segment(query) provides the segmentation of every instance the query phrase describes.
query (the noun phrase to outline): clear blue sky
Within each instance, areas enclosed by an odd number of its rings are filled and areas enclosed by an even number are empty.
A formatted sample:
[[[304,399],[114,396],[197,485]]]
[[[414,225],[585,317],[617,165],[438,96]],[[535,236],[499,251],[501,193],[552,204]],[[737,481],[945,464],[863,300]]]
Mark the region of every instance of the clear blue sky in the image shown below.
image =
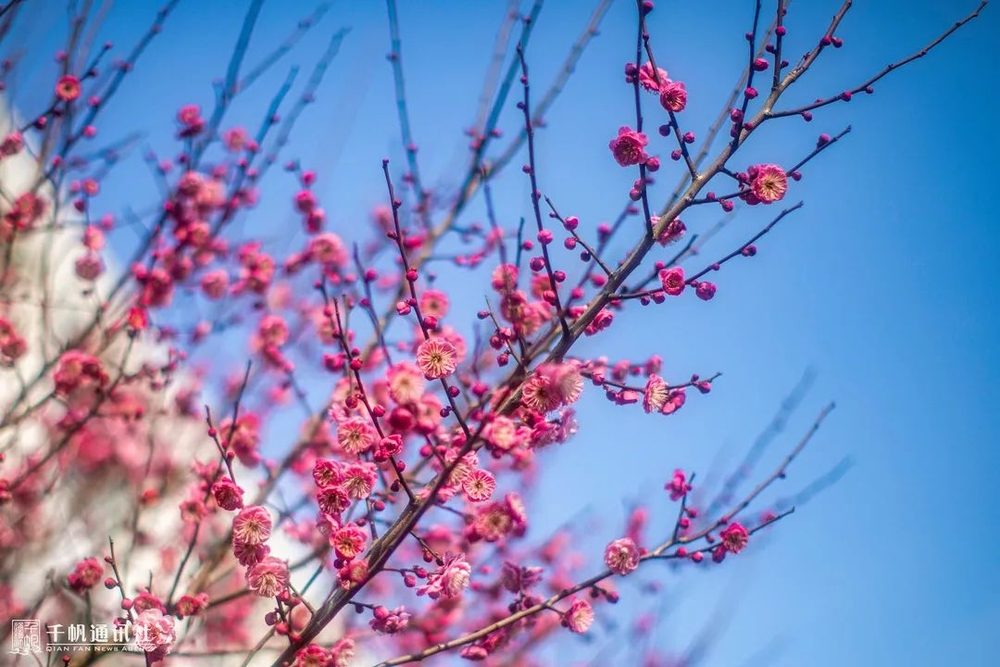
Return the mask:
[[[1000,377],[1000,312],[994,291],[1000,280],[1000,234],[992,208],[998,140],[1000,7],[988,7],[983,16],[924,59],[876,85],[876,94],[818,112],[811,125],[792,118],[765,130],[732,166],[763,162],[788,164],[809,151],[817,135],[854,125],[845,141],[813,162],[787,197],[806,206],[760,243],[757,258],[732,263],[716,276],[720,291],[709,305],[691,297],[659,309],[624,313],[609,337],[586,344],[582,351],[664,356],[667,378],[724,371],[710,397],[693,396],[681,413],[666,419],[612,407],[596,395],[584,398],[580,435],[550,456],[552,489],[532,499],[540,529],[566,521],[586,506],[595,522],[594,553],[620,530],[627,504],[646,497],[662,517],[673,511],[659,489],[676,466],[708,475],[741,455],[807,367],[818,370],[818,380],[761,466],[767,471],[832,398],[838,407],[772,499],[796,492],[848,455],[856,462],[852,471],[743,554],[710,573],[663,577],[674,612],[659,628],[656,644],[680,650],[722,604],[727,625],[701,663],[709,666],[970,665],[991,665],[1000,614],[996,469],[1000,468],[1000,412],[993,404]],[[296,131],[287,153],[320,170],[322,198],[336,229],[348,237],[366,224],[367,210],[384,197],[378,162],[384,154],[403,163],[392,97],[385,12],[381,4],[340,1],[298,51],[236,108],[234,118],[255,122],[291,61],[308,68],[336,27],[353,28],[315,103]],[[630,89],[622,82],[623,63],[634,56],[633,4],[620,0],[613,8],[538,140],[540,188],[587,229],[616,215],[634,176],[611,161],[606,143],[620,125],[633,123]],[[487,48],[506,3],[402,2],[401,15],[411,109],[425,182],[452,187],[488,57]],[[181,103],[211,104],[210,80],[222,74],[241,21],[239,3],[187,3],[173,17],[102,126],[148,129],[148,144],[166,152],[172,144],[164,132]],[[714,0],[700,3],[660,3],[649,24],[660,64],[689,87],[690,103],[682,118],[685,128],[703,134],[743,65],[752,2]],[[888,1],[856,4],[840,31],[845,48],[830,51],[789,96],[800,104],[851,87],[882,66],[917,49],[974,6],[974,2]],[[591,2],[549,2],[528,51],[536,92],[545,86],[589,14]],[[814,44],[839,2],[793,2],[786,51],[797,56]],[[251,63],[311,9],[309,2],[266,5]],[[690,267],[725,254],[767,221],[770,210],[743,210]],[[139,161],[105,186],[106,202],[149,201],[155,192]],[[120,3],[107,21],[107,33],[125,46],[144,24],[157,3]],[[289,181],[275,173],[276,191],[253,217],[273,237],[287,234]],[[527,181],[514,169],[497,191],[499,215],[509,223],[529,213]],[[19,37],[34,50],[54,42],[61,28],[53,15]],[[704,213],[686,220],[696,231],[715,223],[717,215]],[[663,170],[661,193],[674,181],[672,164]],[[582,656],[602,645],[600,637],[572,654]],[[516,117],[510,104],[504,126],[514,132]],[[665,156],[672,146],[656,139],[653,150]],[[478,303],[481,292],[469,290],[468,304]]]

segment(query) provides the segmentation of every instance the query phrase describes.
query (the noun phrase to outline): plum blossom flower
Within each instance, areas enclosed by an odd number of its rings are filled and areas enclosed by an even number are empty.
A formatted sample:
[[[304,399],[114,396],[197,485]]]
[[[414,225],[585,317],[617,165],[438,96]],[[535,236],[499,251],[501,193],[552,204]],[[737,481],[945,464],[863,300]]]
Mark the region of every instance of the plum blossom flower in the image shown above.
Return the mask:
[[[297,651],[294,667],[330,667],[333,665],[332,658],[329,652],[324,648],[315,644],[310,644]]]
[[[211,488],[212,493],[218,505],[222,508],[231,511],[243,508],[243,503],[242,496],[244,491],[229,478],[225,477],[216,481]]]
[[[6,319],[0,318],[0,361],[7,363],[12,362],[22,356],[27,351],[27,345],[25,339],[19,335],[13,324]]]
[[[370,622],[370,626],[374,631],[386,634],[394,634],[406,628],[409,622],[411,615],[405,611],[405,607],[400,606],[390,611],[387,607],[379,606],[373,610],[374,617]]]
[[[449,478],[449,484],[457,485],[461,485],[469,474],[474,470],[478,468],[478,460],[475,453],[469,452],[464,455],[456,461],[451,457],[447,458],[448,463],[454,464]]]
[[[363,551],[366,543],[366,533],[362,528],[353,523],[345,526],[336,531],[330,538],[330,542],[340,557],[349,560],[354,558]]]
[[[271,516],[263,506],[250,506],[241,510],[233,520],[233,536],[234,542],[249,545],[256,545],[263,544],[270,537],[272,525]]]
[[[176,604],[175,610],[178,618],[182,618],[196,616],[206,609],[209,601],[208,593],[202,592],[195,596],[189,595],[183,595]]]
[[[494,290],[501,293],[513,292],[517,289],[518,271],[517,266],[510,264],[501,264],[495,268],[491,275],[491,284]]]
[[[330,655],[332,660],[331,667],[347,667],[354,664],[355,652],[355,643],[353,639],[349,637],[345,637],[334,644],[329,650]]]
[[[224,296],[229,285],[229,279],[225,270],[221,269],[209,271],[202,275],[200,282],[201,289],[207,298],[215,300],[220,299]]]
[[[495,542],[512,532],[515,526],[508,507],[503,502],[494,502],[488,504],[480,509],[473,523],[464,532],[471,542],[481,539],[490,542]]]
[[[786,194],[788,187],[788,179],[786,173],[780,166],[773,164],[762,164],[748,168],[749,184],[749,191],[744,193],[743,200],[750,204],[764,203],[769,204],[781,200]]]
[[[36,223],[46,210],[47,206],[45,200],[31,192],[26,192],[17,197],[13,205],[3,216],[3,221],[8,226],[5,233],[9,232],[11,228],[18,229],[29,229]],[[4,240],[10,240],[5,235]]]
[[[101,257],[97,253],[91,252],[87,252],[76,260],[74,264],[75,273],[81,280],[92,281],[96,280],[105,270],[105,266]]]
[[[316,199],[314,193],[308,190],[301,190],[294,196],[294,202],[297,209],[303,213],[308,213],[314,209],[316,205]]]
[[[319,235],[310,240],[308,247],[309,256],[315,261],[327,267],[341,267],[346,266],[350,259],[348,251],[341,238],[332,232],[327,232]]]
[[[428,289],[423,292],[420,298],[420,310],[422,315],[427,316],[431,316],[440,319],[447,314],[449,306],[449,300],[446,294],[440,290]]]
[[[685,474],[681,469],[676,469],[671,480],[665,485],[665,489],[670,492],[670,500],[677,501],[684,497],[691,489],[691,485],[687,483]]]
[[[337,431],[338,442],[343,450],[351,454],[360,454],[370,449],[373,445],[377,437],[377,433],[369,420],[359,417],[352,417],[339,424]]]
[[[503,451],[507,451],[522,443],[524,439],[523,435],[524,429],[519,429],[513,420],[503,415],[498,415],[488,424],[484,430],[484,436],[491,445],[496,448]]]
[[[140,613],[150,609],[157,609],[162,613],[166,613],[166,607],[161,599],[147,590],[141,590],[133,599],[133,612]]]
[[[95,558],[91,557],[77,562],[72,573],[68,575],[67,580],[71,588],[76,592],[80,593],[93,587],[100,583],[103,573],[103,565]]]
[[[432,599],[436,599],[442,596],[446,598],[454,598],[460,596],[470,582],[471,574],[471,566],[466,560],[464,554],[448,554],[443,565],[428,576],[426,584],[420,587],[416,591],[418,595],[427,595]]]
[[[20,152],[23,148],[24,142],[22,133],[14,130],[0,141],[0,157],[10,157]]]
[[[264,544],[252,545],[236,542],[233,546],[233,553],[237,560],[242,566],[247,567],[253,566],[268,556],[270,552],[270,547]]]
[[[720,537],[723,545],[727,551],[736,554],[740,553],[747,545],[749,538],[749,533],[746,528],[737,522],[732,522],[726,529],[721,532]]]
[[[565,613],[563,617],[563,624],[572,632],[578,634],[586,633],[594,620],[594,613],[590,604],[587,600],[580,598],[576,598],[572,603],[570,607]]]
[[[178,110],[177,117],[178,122],[181,126],[179,132],[179,136],[184,137],[189,137],[197,135],[205,126],[205,122],[201,115],[201,108],[196,105],[190,104],[182,107]]]
[[[65,102],[71,102],[75,100],[80,96],[82,88],[79,78],[73,75],[67,74],[58,79],[55,89],[56,96],[61,100]]]
[[[666,110],[676,113],[683,111],[686,106],[687,98],[687,92],[684,83],[673,81],[668,81],[660,87],[660,102],[662,107]]]
[[[60,394],[67,395],[79,389],[97,386],[104,386],[109,380],[108,375],[103,371],[101,363],[97,358],[77,350],[69,350],[60,357],[59,364],[54,375],[55,391]]]
[[[225,435],[226,440],[223,444],[234,451],[237,457],[243,465],[253,466],[260,462],[261,458],[257,450],[260,442],[259,430],[260,426],[260,418],[256,413],[248,412],[238,416],[235,422],[231,419],[225,420],[219,427],[219,433]]]
[[[423,393],[425,385],[423,373],[414,363],[406,361],[391,365],[387,372],[390,397],[399,404],[407,404],[417,402]]]
[[[443,378],[455,372],[458,362],[458,351],[452,343],[440,337],[426,339],[418,346],[416,361],[418,366],[426,378],[432,380]]]
[[[278,315],[268,314],[263,317],[258,324],[258,329],[254,341],[255,348],[259,350],[268,347],[281,347],[287,342],[289,335],[288,327],[284,319]]]
[[[492,495],[496,488],[496,481],[494,475],[486,470],[477,469],[468,473],[462,481],[462,488],[469,500],[473,502],[482,502],[488,500]]]
[[[247,570],[247,582],[250,589],[260,597],[275,597],[287,588],[289,581],[289,573],[287,563],[273,556],[269,556]]]
[[[696,288],[696,295],[701,299],[705,301],[711,300],[715,295],[717,288],[714,283],[703,281],[704,282],[699,282]]]
[[[622,575],[626,575],[637,569],[640,558],[640,553],[634,541],[629,538],[620,538],[609,543],[605,550],[604,561],[607,567],[616,574]]]
[[[133,626],[133,633],[137,647],[154,657],[160,659],[167,654],[176,640],[176,634],[173,617],[165,616],[161,610],[153,608],[141,612],[136,619]]]
[[[240,152],[247,146],[249,137],[247,131],[241,127],[237,127],[226,130],[222,134],[223,138],[223,142],[228,150],[232,152]]]
[[[312,474],[316,485],[321,488],[328,488],[337,486],[342,483],[343,479],[342,465],[338,462],[324,459],[318,459],[314,465]]]
[[[651,374],[648,379],[645,387],[643,399],[643,408],[646,413],[658,412],[662,409],[668,398],[669,394],[669,385],[662,378],[655,374]]]
[[[338,570],[338,577],[341,588],[348,589],[367,580],[369,576],[369,568],[367,560],[363,559],[353,559]]]
[[[668,269],[662,269],[659,273],[659,277],[665,293],[672,296],[677,296],[681,294],[685,287],[684,273],[682,267],[675,267]]]
[[[333,517],[337,517],[350,506],[351,502],[350,498],[346,492],[340,487],[330,487],[320,490],[317,494],[317,503],[322,513]]]
[[[342,488],[346,491],[349,497],[356,500],[360,500],[368,497],[372,492],[375,486],[377,475],[377,470],[374,464],[367,462],[356,462],[347,466],[343,474]]]
[[[643,149],[648,143],[648,138],[644,133],[635,131],[627,126],[622,126],[619,130],[617,136],[609,142],[609,147],[617,163],[624,167],[643,163],[649,158]]]
[[[562,405],[567,405],[575,403],[580,397],[582,393],[584,383],[578,362],[565,362],[557,365],[554,371],[554,386],[556,389]]]
[[[528,522],[527,513],[522,497],[517,492],[510,492],[504,495],[504,505],[509,516],[513,524],[513,528],[516,535],[521,536],[526,531]]]
[[[403,450],[403,443],[402,436],[398,433],[394,433],[382,438],[376,448],[374,456],[376,461],[384,461],[390,457],[400,454]],[[409,412],[402,408],[398,408],[394,412],[397,416],[401,416],[398,411]],[[398,420],[395,424],[399,424]]]
[[[578,364],[571,362],[564,363],[546,363],[539,366],[522,386],[522,403],[529,409],[542,413],[548,413],[562,406],[575,403],[583,392],[583,379]]]
[[[661,68],[657,67],[655,77],[653,73],[653,67],[651,63],[645,62],[639,69],[639,83],[646,91],[653,92],[660,92],[664,84],[669,81],[667,72]]]
[[[672,414],[681,408],[685,404],[686,398],[685,388],[681,388],[670,392],[667,400],[660,410],[662,414],[667,415]]]

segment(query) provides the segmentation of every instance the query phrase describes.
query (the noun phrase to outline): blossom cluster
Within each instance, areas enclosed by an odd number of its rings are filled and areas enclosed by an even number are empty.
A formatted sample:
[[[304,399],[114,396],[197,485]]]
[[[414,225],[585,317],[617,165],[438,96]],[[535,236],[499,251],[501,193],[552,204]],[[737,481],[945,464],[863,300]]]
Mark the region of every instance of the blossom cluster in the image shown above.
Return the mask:
[[[480,117],[469,131],[468,165],[449,187],[430,186],[409,121],[395,2],[389,2],[391,69],[406,159],[369,164],[378,187],[359,206],[332,197],[317,169],[288,153],[295,124],[317,97],[346,32],[337,31],[303,83],[293,73],[260,110],[259,126],[236,121],[232,106],[319,23],[325,3],[255,66],[247,43],[258,20],[254,2],[212,104],[186,103],[149,111],[171,127],[130,158],[144,162],[156,186],[152,201],[110,202],[107,185],[135,142],[104,142],[105,110],[151,42],[162,37],[177,2],[159,9],[133,50],[95,41],[100,21],[90,2],[74,6],[65,48],[37,80],[46,104],[0,117],[0,582],[0,610],[13,619],[33,612],[50,623],[109,617],[118,629],[130,628],[149,666],[177,656],[239,655],[248,664],[267,651],[278,665],[345,667],[372,656],[383,665],[419,662],[448,651],[485,664],[537,664],[547,642],[571,642],[577,634],[612,642],[612,605],[658,587],[644,578],[649,561],[670,560],[678,577],[759,549],[757,534],[790,512],[755,512],[788,463],[737,495],[753,466],[741,467],[718,497],[689,470],[655,470],[664,492],[629,513],[625,526],[549,528],[534,504],[555,466],[580,466],[578,447],[600,406],[618,420],[663,419],[712,391],[719,377],[684,369],[682,336],[671,339],[669,359],[622,350],[615,337],[644,309],[721,308],[731,264],[756,257],[762,237],[802,204],[787,204],[810,162],[845,136],[822,134],[797,163],[782,166],[774,143],[758,142],[759,159],[745,159],[742,146],[788,116],[810,122],[818,110],[871,90],[871,84],[787,109],[781,96],[828,47],[839,48],[839,17],[795,70],[781,56],[787,3],[779,3],[774,29],[758,33],[759,2],[743,81],[707,136],[688,130],[701,87],[655,65],[660,31],[652,2],[636,2],[637,57],[630,37],[622,95],[635,110],[585,140],[622,182],[608,185],[624,206],[615,223],[560,213],[535,145],[546,108],[563,84],[535,105],[529,41],[535,20],[510,18],[507,76],[488,77]],[[736,249],[707,246],[702,211],[732,215],[738,208],[773,218]],[[492,184],[522,158],[523,202],[493,197]],[[261,230],[257,208],[267,198],[288,215]],[[27,2],[0,8],[2,40]],[[584,32],[565,68],[567,77],[598,26]],[[0,92],[20,64],[12,58],[0,61]],[[667,172],[681,180],[672,193],[658,181]],[[512,133],[504,128],[507,107],[518,111]],[[118,250],[133,250],[121,267]]]

